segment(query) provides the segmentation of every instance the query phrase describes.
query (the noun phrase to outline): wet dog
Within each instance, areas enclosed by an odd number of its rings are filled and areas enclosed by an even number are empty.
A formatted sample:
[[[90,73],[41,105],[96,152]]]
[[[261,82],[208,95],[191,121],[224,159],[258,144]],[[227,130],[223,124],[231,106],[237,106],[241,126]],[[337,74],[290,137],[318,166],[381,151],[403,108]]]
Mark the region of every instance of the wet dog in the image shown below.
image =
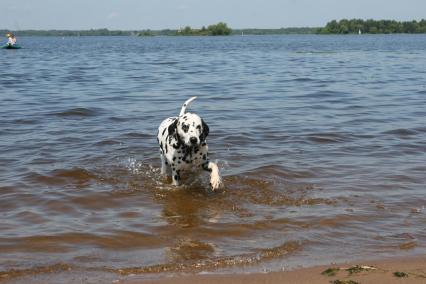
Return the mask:
[[[164,120],[159,126],[158,131],[157,140],[160,146],[161,160],[162,163],[161,170],[162,175],[171,175],[173,184],[177,186],[181,184],[181,178],[183,175],[195,173],[201,170],[210,171],[210,183],[212,190],[216,190],[222,186],[222,181],[217,164],[208,160],[208,148],[206,140],[209,133],[209,127],[197,114],[185,112],[188,105],[197,97],[192,97],[185,102],[182,107],[178,117],[171,117]]]

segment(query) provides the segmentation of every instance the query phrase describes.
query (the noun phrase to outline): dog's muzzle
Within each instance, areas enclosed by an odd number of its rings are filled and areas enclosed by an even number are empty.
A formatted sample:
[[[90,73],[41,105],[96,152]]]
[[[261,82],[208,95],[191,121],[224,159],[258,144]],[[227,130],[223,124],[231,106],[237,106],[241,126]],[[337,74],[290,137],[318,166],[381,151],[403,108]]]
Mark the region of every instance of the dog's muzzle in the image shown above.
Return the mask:
[[[191,137],[190,139],[190,143],[193,145],[197,144],[198,143],[198,139],[195,137]]]

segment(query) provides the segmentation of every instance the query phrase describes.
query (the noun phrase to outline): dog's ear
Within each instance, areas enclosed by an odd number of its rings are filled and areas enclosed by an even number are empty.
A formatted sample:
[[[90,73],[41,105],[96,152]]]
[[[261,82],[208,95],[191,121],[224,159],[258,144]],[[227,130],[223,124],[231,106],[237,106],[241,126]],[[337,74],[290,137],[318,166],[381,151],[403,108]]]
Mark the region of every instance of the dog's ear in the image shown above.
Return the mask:
[[[177,135],[177,127],[178,119],[176,119],[173,123],[169,125],[168,130],[168,134],[169,136],[173,136]]]
[[[202,124],[202,128],[203,130],[200,136],[200,141],[205,141],[205,140],[209,134],[209,129],[208,125],[203,121],[205,120],[201,120]]]

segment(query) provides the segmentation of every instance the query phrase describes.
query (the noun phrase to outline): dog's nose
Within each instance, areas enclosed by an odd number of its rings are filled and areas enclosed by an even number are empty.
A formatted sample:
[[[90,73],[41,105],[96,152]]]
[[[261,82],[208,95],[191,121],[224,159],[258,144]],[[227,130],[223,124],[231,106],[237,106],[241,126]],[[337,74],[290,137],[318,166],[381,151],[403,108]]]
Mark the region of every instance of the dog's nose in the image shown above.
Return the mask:
[[[196,144],[198,140],[197,139],[196,137],[192,137],[191,136],[190,141],[192,144]]]

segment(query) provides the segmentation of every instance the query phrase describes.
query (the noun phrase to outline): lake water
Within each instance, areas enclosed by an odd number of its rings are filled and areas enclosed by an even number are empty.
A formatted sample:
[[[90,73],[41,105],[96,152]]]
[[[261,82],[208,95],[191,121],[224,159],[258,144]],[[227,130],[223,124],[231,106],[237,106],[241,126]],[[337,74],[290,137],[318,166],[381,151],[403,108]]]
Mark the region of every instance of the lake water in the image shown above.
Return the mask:
[[[154,278],[177,273],[213,273],[269,271],[341,261],[426,254],[426,35],[300,36],[162,37],[140,38],[129,37],[19,38],[22,50],[0,50],[0,278],[15,283],[107,283],[117,279]],[[177,115],[183,102],[191,96],[198,96],[189,109],[201,115],[210,127],[209,146],[211,158],[217,161],[224,178],[225,190],[211,193],[205,175],[191,184],[177,189],[161,176],[156,133],[158,125],[164,118]]]

